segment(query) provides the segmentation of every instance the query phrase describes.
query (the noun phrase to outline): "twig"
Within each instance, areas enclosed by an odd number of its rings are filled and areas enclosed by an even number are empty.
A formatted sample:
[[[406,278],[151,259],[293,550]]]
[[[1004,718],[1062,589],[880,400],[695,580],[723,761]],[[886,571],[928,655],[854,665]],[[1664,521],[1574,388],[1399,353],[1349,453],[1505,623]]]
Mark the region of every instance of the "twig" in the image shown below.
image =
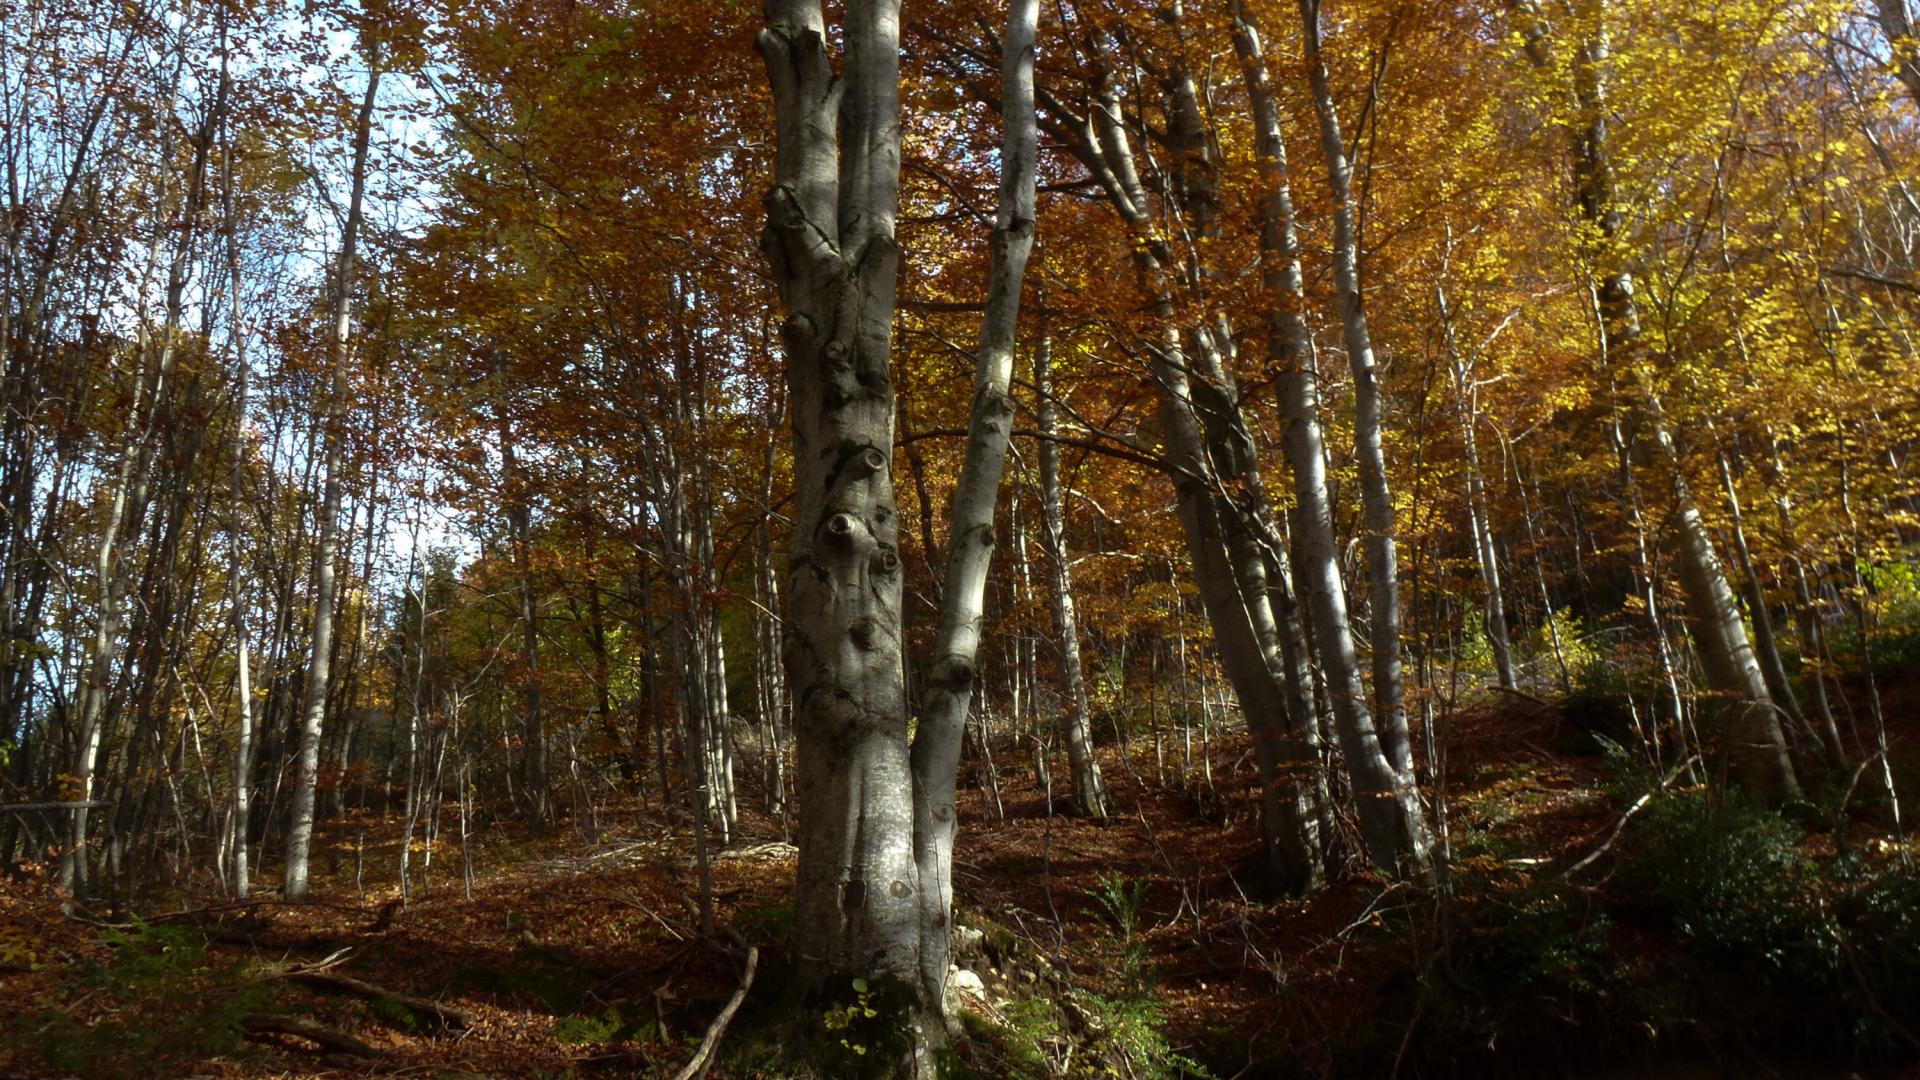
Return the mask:
[[[677,940],[685,942],[688,938],[687,934],[639,900],[637,896],[630,891],[620,895],[606,897],[612,902],[638,911],[652,918]]]
[[[1531,693],[1515,688],[1495,685],[1489,688],[1498,692],[1516,697],[1543,708],[1553,708],[1552,704],[1546,700]]]
[[[351,945],[336,950],[319,961],[291,968],[281,974],[287,976],[317,974],[325,971],[343,962],[351,951]]]
[[[704,1073],[724,1031],[743,1001],[752,983],[757,964],[758,948],[750,946],[747,951],[744,970],[740,984],[724,1008],[709,1026],[695,1055],[675,1076],[675,1080],[689,1080]]]
[[[1611,848],[1631,819],[1651,802],[1653,796],[1663,791],[1683,772],[1699,760],[1699,755],[1695,754],[1686,758],[1671,770],[1651,789],[1639,796],[1628,808],[1616,823],[1605,840],[1592,851],[1562,872],[1561,877],[1567,878],[1599,859]]]

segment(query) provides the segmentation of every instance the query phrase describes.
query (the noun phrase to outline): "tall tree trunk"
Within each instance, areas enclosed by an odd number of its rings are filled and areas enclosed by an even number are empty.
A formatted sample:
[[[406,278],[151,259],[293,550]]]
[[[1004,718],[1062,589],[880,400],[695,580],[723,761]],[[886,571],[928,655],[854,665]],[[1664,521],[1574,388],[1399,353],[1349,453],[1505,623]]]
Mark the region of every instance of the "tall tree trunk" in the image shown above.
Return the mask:
[[[1166,443],[1165,466],[1171,475],[1195,583],[1254,742],[1262,789],[1263,852],[1268,873],[1282,889],[1307,888],[1315,879],[1322,842],[1313,805],[1314,754],[1300,717],[1289,716],[1268,568],[1285,560],[1274,545],[1252,437],[1241,413],[1226,356],[1231,346],[1224,324],[1183,330],[1175,312],[1174,251],[1154,223],[1125,124],[1112,40],[1101,39],[1101,82],[1084,120],[1054,102],[1053,125],[1098,182],[1130,234],[1136,267],[1159,329],[1149,345],[1152,376],[1161,389],[1159,416]],[[1170,129],[1166,139],[1180,155],[1181,207],[1194,231],[1205,236],[1218,225],[1204,127],[1191,75],[1180,69],[1167,82]],[[1204,276],[1197,266],[1189,278]]]
[[[785,657],[795,711],[799,830],[793,949],[798,969],[810,982],[846,993],[846,978],[883,979],[904,987],[921,1005],[910,1020],[918,1053],[899,1072],[932,1073],[938,999],[926,1000],[922,973],[923,913],[945,896],[925,897],[916,859],[914,794],[904,682],[898,515],[891,474],[895,397],[889,359],[899,252],[894,236],[899,180],[899,0],[851,0],[845,5],[841,75],[834,74],[823,11],[817,0],[770,0],[758,44],[771,81],[777,126],[774,185],[766,197],[768,220],[763,240],[786,315],[782,328],[794,442],[794,539],[789,568]]]
[[[1467,473],[1469,521],[1485,594],[1484,626],[1493,654],[1499,686],[1509,689],[1516,688],[1503,591],[1494,539],[1490,525],[1483,469],[1478,450],[1477,430],[1479,417],[1472,362],[1460,354],[1444,286],[1436,285],[1435,294],[1443,330],[1443,338],[1455,381],[1456,403],[1461,425],[1463,451]]]
[[[1606,370],[1623,373],[1629,387],[1628,403],[1651,436],[1672,495],[1678,577],[1708,684],[1716,696],[1717,746],[1713,748],[1724,767],[1716,771],[1766,799],[1795,797],[1799,791],[1779,724],[1736,601],[1691,490],[1685,464],[1654,381],[1643,362],[1646,351],[1628,258],[1629,238],[1623,215],[1616,204],[1611,128],[1613,113],[1606,93],[1611,64],[1607,0],[1583,0],[1579,6],[1586,32],[1572,46],[1572,91],[1579,118],[1572,128],[1576,202],[1592,236],[1597,314]],[[1526,52],[1537,66],[1552,67],[1550,29],[1535,0],[1508,0],[1518,16]]]
[[[1518,458],[1513,454],[1512,441],[1503,436],[1502,444],[1522,500],[1522,509],[1529,545],[1532,550],[1536,581],[1541,600],[1543,619],[1559,674],[1559,683],[1562,694],[1571,695],[1573,691],[1572,678],[1547,577],[1544,541],[1536,528],[1533,498],[1529,496],[1528,478],[1521,473]],[[1533,479],[1534,496],[1539,492],[1538,471],[1536,466]],[[1577,558],[1578,543],[1576,538],[1575,546]]]
[[[1085,683],[1065,533],[1065,516],[1059,471],[1059,444],[1054,440],[1057,410],[1052,396],[1050,340],[1044,334],[1035,347],[1033,360],[1038,440],[1039,479],[1044,545],[1052,573],[1052,615],[1067,699],[1062,733],[1068,749],[1075,811],[1086,818],[1104,819],[1112,813],[1112,804],[1093,751],[1089,703]]]
[[[539,604],[531,563],[531,509],[528,499],[528,485],[520,470],[515,429],[511,412],[504,355],[496,350],[493,360],[496,423],[501,455],[503,496],[506,506],[510,545],[516,583],[515,594],[520,624],[522,670],[519,678],[523,700],[521,731],[523,740],[522,783],[527,799],[529,828],[537,835],[545,832],[549,824],[549,782],[543,706],[543,688],[539,644]]]
[[[250,810],[254,716],[247,619],[248,605],[244,584],[250,576],[242,560],[241,539],[245,534],[244,518],[250,371],[242,319],[242,279],[237,217],[233,199],[233,142],[223,123],[224,150],[222,196],[226,233],[230,328],[235,380],[233,428],[230,443],[230,469],[228,530],[231,619],[235,653],[236,743],[233,757],[229,838],[233,893],[242,900],[250,895],[249,858]],[[227,78],[227,44],[224,14],[221,27],[222,79]]]
[[[323,493],[316,523],[318,553],[315,562],[315,595],[311,650],[300,720],[298,761],[286,842],[283,894],[289,900],[305,899],[309,890],[309,858],[313,831],[320,751],[330,680],[339,551],[338,524],[343,488],[346,368],[351,331],[352,283],[365,189],[373,111],[382,72],[377,44],[369,50],[369,72],[355,127],[350,199],[332,283],[333,311],[328,347],[325,397],[319,420],[324,440]]]
[[[1257,155],[1265,189],[1261,212],[1269,360],[1279,391],[1286,424],[1283,448],[1293,476],[1296,511],[1291,574],[1312,623],[1312,644],[1317,647],[1329,704],[1355,792],[1363,839],[1370,859],[1385,869],[1424,867],[1429,841],[1411,771],[1397,770],[1382,744],[1368,708],[1348,618],[1327,490],[1317,382],[1303,310],[1304,287],[1280,114],[1258,31],[1243,0],[1234,0],[1235,36],[1254,117]],[[1312,716],[1308,687],[1296,675],[1292,681],[1299,712]],[[1306,667],[1309,647],[1303,627],[1294,669]]]
[[[1413,785],[1413,773],[1404,697],[1394,514],[1382,442],[1383,407],[1377,369],[1360,283],[1350,164],[1339,123],[1322,49],[1319,0],[1300,0],[1308,81],[1318,119],[1333,213],[1333,273],[1355,398],[1355,448],[1364,521],[1370,601],[1373,689],[1380,740],[1400,785]]]
[[[993,518],[1011,438],[1014,409],[1010,388],[1024,275],[1034,238],[1036,146],[1033,76],[1038,0],[1012,0],[1002,47],[1003,137],[1000,189],[995,227],[991,235],[987,307],[982,322],[965,454],[949,510],[948,551],[938,627],[929,664],[919,729],[912,746],[915,857],[920,878],[919,993],[944,1014],[952,901],[951,864],[957,821],[955,798],[957,772],[968,712],[976,691],[979,648],[989,570],[996,533]]]
[[[1842,740],[1826,689],[1823,667],[1826,654],[1825,641],[1805,566],[1805,551],[1799,540],[1791,503],[1787,494],[1786,477],[1779,441],[1769,430],[1767,437],[1770,453],[1770,484],[1781,542],[1793,569],[1795,592],[1795,613],[1799,648],[1809,694],[1819,721],[1819,736],[1832,766],[1843,770],[1850,767],[1851,759]]]
[[[1773,702],[1793,723],[1797,729],[1807,729],[1807,722],[1787,675],[1778,647],[1765,592],[1749,548],[1738,491],[1727,451],[1718,454],[1718,466],[1731,513],[1731,532],[1733,548],[1742,577],[1743,593],[1753,630],[1753,646],[1768,690]]]
[[[89,814],[94,797],[113,669],[120,659],[122,626],[132,577],[127,557],[144,519],[149,499],[161,412],[168,400],[169,380],[178,349],[188,268],[204,204],[206,171],[214,132],[224,106],[224,96],[199,131],[182,209],[187,225],[173,247],[166,284],[164,315],[156,348],[142,311],[135,344],[136,362],[128,420],[111,483],[108,513],[94,561],[100,609],[81,698],[77,745],[72,772],[79,780],[58,875],[60,887],[72,894],[85,890]],[[180,86],[177,65],[162,111],[171,118]],[[139,290],[145,298],[160,245],[154,242]],[[172,157],[173,126],[163,123],[162,160]],[[37,309],[39,296],[29,304]]]

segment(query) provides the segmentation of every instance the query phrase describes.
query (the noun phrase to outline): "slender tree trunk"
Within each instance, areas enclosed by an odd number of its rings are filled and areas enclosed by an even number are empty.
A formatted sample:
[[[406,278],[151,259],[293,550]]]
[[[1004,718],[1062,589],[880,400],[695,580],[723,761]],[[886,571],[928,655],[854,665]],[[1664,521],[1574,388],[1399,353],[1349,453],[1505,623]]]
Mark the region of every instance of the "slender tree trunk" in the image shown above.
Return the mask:
[[[1729,780],[1771,800],[1797,796],[1798,789],[1779,724],[1736,601],[1691,490],[1685,464],[1652,376],[1638,360],[1646,351],[1628,258],[1629,238],[1623,214],[1616,205],[1611,126],[1614,116],[1606,95],[1611,63],[1607,0],[1581,0],[1580,11],[1588,28],[1573,46],[1572,69],[1573,95],[1580,116],[1573,128],[1576,205],[1592,234],[1596,308],[1606,370],[1624,372],[1629,385],[1628,403],[1650,434],[1670,488],[1674,510],[1677,572],[1708,685],[1716,696],[1717,746],[1713,747]],[[1552,66],[1549,30],[1535,0],[1508,0],[1518,16],[1527,53],[1537,66]]]
[[[1104,67],[1095,99],[1075,135],[1058,116],[1054,123],[1098,182],[1130,234],[1136,266],[1159,329],[1149,347],[1152,374],[1161,391],[1160,420],[1194,580],[1253,738],[1262,786],[1263,852],[1268,872],[1282,888],[1306,888],[1312,883],[1321,843],[1311,802],[1312,751],[1287,709],[1279,631],[1273,613],[1267,566],[1275,562],[1255,447],[1236,400],[1237,392],[1226,359],[1230,346],[1225,325],[1182,329],[1176,314],[1173,249],[1155,225],[1126,128],[1112,41],[1101,41]],[[1217,202],[1212,192],[1205,131],[1191,75],[1180,69],[1168,80],[1169,144],[1176,149],[1186,221],[1198,236],[1217,228]]]
[[[1786,484],[1787,479],[1778,439],[1769,431],[1767,436],[1770,452],[1770,484],[1781,542],[1793,569],[1795,592],[1795,617],[1806,684],[1819,722],[1819,736],[1832,766],[1842,771],[1853,764],[1838,729],[1825,684],[1824,659],[1827,653],[1824,637],[1804,563],[1804,549],[1800,543]]]
[[[1079,643],[1078,622],[1072,595],[1071,570],[1066,546],[1065,515],[1059,471],[1059,445],[1054,439],[1057,409],[1052,399],[1050,339],[1043,335],[1035,348],[1033,360],[1038,439],[1039,481],[1044,546],[1052,572],[1052,612],[1068,706],[1062,727],[1071,771],[1075,812],[1087,818],[1104,819],[1112,813],[1111,800],[1093,753],[1090,712]]]
[[[1003,140],[999,203],[990,245],[991,257],[965,454],[949,511],[948,556],[939,620],[912,757],[915,789],[915,855],[920,878],[920,993],[944,1013],[951,911],[951,864],[957,817],[954,801],[957,770],[968,711],[976,691],[978,650],[995,529],[993,517],[1011,438],[1014,407],[1010,392],[1022,286],[1034,235],[1036,146],[1033,76],[1038,0],[1013,0],[1003,44]]]
[[[1749,548],[1738,491],[1727,453],[1723,451],[1718,456],[1718,465],[1731,512],[1731,531],[1737,563],[1740,569],[1749,618],[1753,628],[1753,646],[1768,690],[1773,702],[1794,724],[1797,729],[1807,729],[1807,722],[1792,687],[1779,652],[1769,607]]]
[[[242,280],[237,220],[233,200],[233,146],[228,136],[222,191],[226,228],[231,341],[234,357],[235,396],[233,430],[230,442],[229,533],[230,557],[228,571],[236,669],[235,686],[237,726],[231,791],[230,852],[234,895],[244,899],[250,895],[249,863],[250,803],[254,725],[247,616],[248,604],[244,584],[250,576],[242,560],[241,539],[246,534],[244,520],[250,368],[242,319]],[[226,27],[222,25],[223,80],[226,72]]]
[[[1319,0],[1299,0],[1304,28],[1307,76],[1316,111],[1333,210],[1333,273],[1355,398],[1355,446],[1364,523],[1370,597],[1373,692],[1379,737],[1399,783],[1410,787],[1414,781],[1404,697],[1394,514],[1381,438],[1383,411],[1378,375],[1360,283],[1351,186],[1352,170],[1339,124],[1322,51]]]
[[[1477,394],[1471,362],[1459,352],[1444,286],[1436,285],[1435,294],[1443,329],[1443,336],[1455,383],[1456,401],[1461,424],[1463,452],[1467,471],[1469,522],[1478,559],[1485,598],[1483,615],[1485,632],[1492,651],[1500,687],[1516,688],[1502,585],[1495,545],[1489,521],[1483,469],[1478,450],[1477,433],[1478,421]]]
[[[1279,390],[1286,426],[1283,447],[1293,475],[1297,519],[1293,533],[1292,578],[1312,623],[1312,646],[1317,646],[1329,704],[1358,802],[1357,808],[1368,856],[1381,868],[1423,868],[1429,842],[1411,771],[1397,768],[1382,743],[1367,703],[1349,623],[1327,490],[1318,390],[1307,328],[1303,318],[1304,288],[1280,115],[1258,32],[1244,2],[1234,4],[1236,43],[1253,107],[1258,157],[1267,191],[1262,206],[1262,248],[1265,253],[1269,360]],[[1295,667],[1305,667],[1309,647],[1303,628]],[[1303,714],[1314,712],[1304,700],[1298,707]],[[1296,695],[1305,700],[1308,689],[1302,685]]]
[[[1513,453],[1511,440],[1502,440],[1522,501],[1523,518],[1532,552],[1536,578],[1542,605],[1543,618],[1559,674],[1559,683],[1562,694],[1571,695],[1573,691],[1571,675],[1547,578],[1544,542],[1536,529],[1532,499],[1528,492],[1528,479],[1520,471],[1518,459]],[[1538,471],[1536,466],[1533,479],[1534,493],[1538,496]]]
[[[214,132],[224,105],[224,82],[220,104],[210,111],[196,141],[189,182],[182,208],[187,226],[173,248],[167,278],[164,315],[157,347],[141,313],[142,326],[135,338],[136,365],[127,428],[120,448],[95,564],[100,610],[81,698],[77,748],[73,772],[79,781],[58,876],[61,888],[73,895],[85,890],[89,812],[94,799],[113,668],[119,660],[128,593],[134,583],[123,548],[138,537],[149,500],[160,415],[168,400],[169,382],[179,342],[188,267],[204,204],[206,171]],[[161,244],[153,243],[139,289],[144,301]],[[164,113],[172,117],[179,78],[177,67],[164,104]],[[173,127],[163,124],[162,158],[172,155]]]
[[[309,890],[308,878],[321,740],[330,682],[337,566],[339,556],[338,521],[342,499],[345,433],[342,429],[348,347],[350,343],[352,283],[365,188],[373,110],[382,72],[377,48],[370,50],[367,83],[356,121],[350,199],[333,281],[333,309],[324,405],[319,419],[324,441],[323,495],[316,524],[318,551],[315,566],[315,599],[310,659],[300,720],[299,755],[287,834],[283,894],[288,899],[305,899]]]
[[[526,481],[520,472],[514,424],[510,409],[504,356],[496,350],[493,360],[496,423],[501,455],[503,484],[521,628],[521,659],[523,668],[519,676],[524,708],[521,727],[523,741],[522,784],[528,799],[528,825],[536,835],[545,832],[549,824],[549,784],[543,705],[543,684],[540,661],[538,599],[531,564],[531,509],[528,503]]]

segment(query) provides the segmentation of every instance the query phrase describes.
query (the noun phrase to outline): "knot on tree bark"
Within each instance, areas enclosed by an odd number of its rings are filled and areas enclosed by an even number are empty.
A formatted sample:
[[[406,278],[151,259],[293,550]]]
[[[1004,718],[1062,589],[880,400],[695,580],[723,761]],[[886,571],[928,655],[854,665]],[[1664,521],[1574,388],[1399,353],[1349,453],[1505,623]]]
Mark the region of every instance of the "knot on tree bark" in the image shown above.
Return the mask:
[[[877,474],[887,466],[889,462],[887,455],[876,447],[869,445],[859,449],[850,456],[847,463],[848,476],[855,480],[862,480]]]
[[[944,689],[957,695],[969,692],[977,671],[971,658],[954,655],[949,655],[939,659],[932,667],[928,677],[931,685]]]
[[[855,550],[861,529],[858,521],[851,513],[841,512],[830,515],[824,522],[822,527],[828,544],[831,549],[844,554]]]

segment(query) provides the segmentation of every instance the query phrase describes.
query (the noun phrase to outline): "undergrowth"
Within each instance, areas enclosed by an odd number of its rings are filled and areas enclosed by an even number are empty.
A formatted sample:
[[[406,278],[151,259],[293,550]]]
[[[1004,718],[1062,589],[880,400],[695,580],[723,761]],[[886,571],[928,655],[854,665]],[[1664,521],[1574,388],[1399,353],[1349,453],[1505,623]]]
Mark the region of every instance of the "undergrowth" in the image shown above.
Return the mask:
[[[102,941],[108,946],[105,961],[83,961],[79,971],[92,993],[78,1002],[65,995],[44,995],[29,1001],[9,1001],[0,1022],[0,1046],[59,1071],[93,1077],[164,1075],[167,1062],[238,1056],[248,1051],[236,1023],[243,1014],[274,1011],[272,987],[254,977],[245,961],[217,962],[207,954],[205,938],[197,928],[135,921],[126,926],[105,928]]]
[[[1785,812],[1740,796],[1697,789],[1653,790],[1605,860],[1578,874],[1507,858],[1503,846],[1475,833],[1475,818],[1499,821],[1498,806],[1465,807],[1447,927],[1401,925],[1381,932],[1441,942],[1424,948],[1373,1025],[1337,1052],[1344,1072],[1363,1075],[1392,1061],[1410,1061],[1443,1075],[1498,1075],[1513,1062],[1526,1062],[1531,1076],[1595,1063],[1644,1061],[1673,1050],[1704,1049],[1716,1055],[1815,1054],[1842,1061],[1890,1060],[1920,1051],[1912,1033],[1920,1023],[1920,872],[1902,852],[1873,861],[1843,845],[1832,855],[1800,821],[1821,815]],[[1616,753],[1612,789],[1622,810],[1653,787],[1652,777]],[[1823,823],[1844,833],[1845,821]]]

